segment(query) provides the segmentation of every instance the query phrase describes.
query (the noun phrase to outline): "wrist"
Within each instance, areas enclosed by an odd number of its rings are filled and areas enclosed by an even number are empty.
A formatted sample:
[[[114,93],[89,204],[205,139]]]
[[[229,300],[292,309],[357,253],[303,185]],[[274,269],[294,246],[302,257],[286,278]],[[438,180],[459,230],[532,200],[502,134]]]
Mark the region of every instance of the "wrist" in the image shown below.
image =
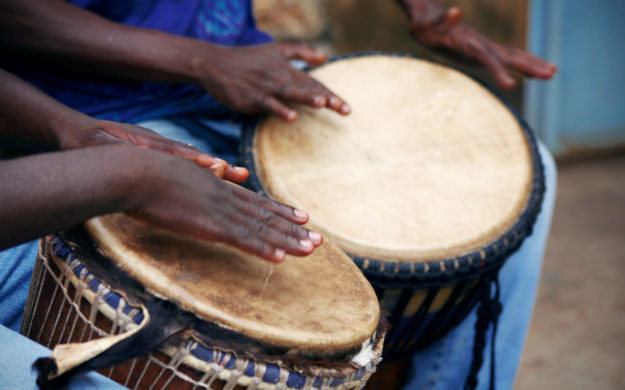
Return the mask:
[[[195,164],[185,159],[162,152],[125,145],[117,145],[120,154],[119,161],[120,168],[116,172],[116,180],[120,187],[124,189],[120,196],[121,211],[136,213],[150,206],[161,193],[167,191],[172,182],[170,178],[178,176],[180,164],[189,164],[195,168]]]
[[[51,134],[53,134],[56,149],[61,150],[67,150],[78,149],[86,146],[84,141],[94,132],[97,127],[98,120],[74,110],[69,109],[58,114],[54,121],[51,122]]]
[[[187,65],[184,71],[184,76],[188,78],[193,84],[202,85],[214,74],[218,59],[224,55],[224,51],[228,48],[218,46],[207,42],[199,41],[194,42],[190,42],[191,48],[187,50],[188,56],[186,63]]]
[[[103,165],[103,169],[108,170],[110,183],[111,197],[116,212],[122,212],[137,209],[143,206],[154,191],[157,191],[155,179],[159,164],[156,162],[153,155],[157,153],[149,150],[123,144],[94,147],[95,150],[103,148],[107,151],[109,160]]]

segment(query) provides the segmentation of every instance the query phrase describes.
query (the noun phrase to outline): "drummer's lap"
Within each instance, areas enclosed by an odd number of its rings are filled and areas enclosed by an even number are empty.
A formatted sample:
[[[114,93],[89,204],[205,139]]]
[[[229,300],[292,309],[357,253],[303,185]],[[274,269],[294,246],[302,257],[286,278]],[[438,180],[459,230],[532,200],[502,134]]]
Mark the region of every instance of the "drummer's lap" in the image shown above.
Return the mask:
[[[503,305],[503,311],[499,319],[495,348],[496,370],[496,390],[512,390],[535,300],[543,256],[549,231],[554,204],[557,179],[553,156],[540,144],[541,153],[545,167],[546,191],[541,211],[531,236],[527,238],[521,248],[506,261],[499,274],[501,301]],[[475,331],[476,309],[465,320],[440,341],[414,356],[412,368],[405,389],[438,389],[442,390],[462,388],[469,372]],[[484,361],[478,377],[480,390],[488,388],[491,340],[489,333],[484,351]]]

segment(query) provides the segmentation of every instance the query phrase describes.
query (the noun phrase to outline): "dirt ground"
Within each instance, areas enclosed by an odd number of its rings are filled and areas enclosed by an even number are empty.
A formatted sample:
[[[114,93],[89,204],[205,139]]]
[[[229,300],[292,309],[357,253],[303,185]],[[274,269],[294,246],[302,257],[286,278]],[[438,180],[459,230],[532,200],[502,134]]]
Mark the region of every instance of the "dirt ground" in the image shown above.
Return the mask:
[[[560,164],[558,168],[559,178],[553,224],[547,248],[538,298],[516,385],[517,390],[531,390],[554,389],[583,390],[625,389],[625,155],[594,160]]]

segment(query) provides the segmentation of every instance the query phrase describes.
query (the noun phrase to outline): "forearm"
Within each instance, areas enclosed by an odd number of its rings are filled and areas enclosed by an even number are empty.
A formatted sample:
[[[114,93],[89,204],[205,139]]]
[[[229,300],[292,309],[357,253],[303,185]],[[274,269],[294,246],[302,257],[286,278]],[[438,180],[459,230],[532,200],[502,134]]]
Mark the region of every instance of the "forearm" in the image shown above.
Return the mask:
[[[91,217],[102,214],[127,210],[140,195],[141,173],[145,164],[140,157],[152,153],[123,145],[100,147],[66,152],[50,153],[0,162],[0,250],[77,224]]]
[[[9,144],[13,146],[35,150],[57,150],[67,137],[79,129],[88,127],[88,123],[93,121],[93,119],[58,102],[19,78],[0,69],[0,144]]]
[[[193,82],[197,64],[210,50],[218,48],[208,43],[151,30],[130,27],[110,21],[91,12],[60,0],[2,0],[0,12],[0,44],[18,54],[28,54],[47,57],[50,62],[76,71],[83,72],[96,70],[100,74],[151,81],[174,82]]]

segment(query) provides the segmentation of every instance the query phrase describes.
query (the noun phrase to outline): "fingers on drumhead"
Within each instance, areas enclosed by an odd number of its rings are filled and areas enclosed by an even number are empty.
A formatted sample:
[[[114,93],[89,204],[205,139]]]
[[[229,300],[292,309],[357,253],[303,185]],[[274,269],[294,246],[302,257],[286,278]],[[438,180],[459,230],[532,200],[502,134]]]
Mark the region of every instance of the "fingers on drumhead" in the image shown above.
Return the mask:
[[[302,248],[306,251],[312,251],[313,247],[318,245],[322,242],[322,238],[319,233],[310,231],[299,224],[280,215],[269,209],[246,202],[242,200],[238,200],[236,206],[240,212],[244,214],[251,219],[251,223],[256,233],[262,238],[267,239],[275,245],[281,245],[290,242],[292,250],[297,251]],[[308,215],[304,212],[282,205],[277,204],[292,212],[300,214],[300,220],[303,224],[308,218]],[[289,241],[291,237],[299,242],[297,243]],[[273,232],[277,232],[281,236],[276,236]]]
[[[299,224],[303,224],[307,222],[309,218],[309,214],[302,210],[296,209],[292,207],[272,200],[264,196],[242,188],[233,186],[233,194],[237,198],[243,201],[248,202],[256,206],[270,211],[292,222]]]
[[[295,121],[298,117],[297,112],[276,98],[272,96],[265,96],[260,103],[261,108],[265,111],[271,113],[280,117],[284,120],[288,122]]]

